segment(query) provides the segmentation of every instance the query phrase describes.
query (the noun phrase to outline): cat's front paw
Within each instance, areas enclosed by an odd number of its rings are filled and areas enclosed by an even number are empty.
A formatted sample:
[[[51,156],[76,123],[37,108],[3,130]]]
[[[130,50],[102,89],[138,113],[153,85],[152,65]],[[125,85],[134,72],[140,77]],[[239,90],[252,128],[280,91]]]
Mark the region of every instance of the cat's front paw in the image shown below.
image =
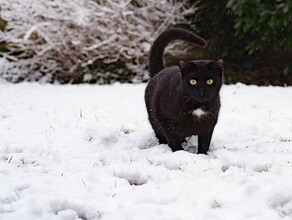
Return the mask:
[[[197,153],[199,154],[203,154],[207,155],[208,150],[200,150],[200,149],[199,147]]]

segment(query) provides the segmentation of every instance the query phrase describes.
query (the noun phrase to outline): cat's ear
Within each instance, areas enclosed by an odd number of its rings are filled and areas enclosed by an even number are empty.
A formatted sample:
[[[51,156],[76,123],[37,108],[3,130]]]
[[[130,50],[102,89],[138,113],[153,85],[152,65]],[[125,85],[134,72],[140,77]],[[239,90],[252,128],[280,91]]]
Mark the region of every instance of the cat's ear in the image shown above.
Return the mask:
[[[219,59],[215,61],[216,64],[221,70],[223,73],[224,67],[224,63],[223,59]]]
[[[223,72],[224,68],[224,64],[223,59],[217,59],[219,60],[214,60],[216,61],[212,62],[212,66],[222,71],[220,72]]]
[[[178,65],[183,76],[184,74],[186,71],[186,70],[190,69],[191,66],[190,63],[189,63],[186,61],[181,60],[180,62],[179,60],[179,65]]]

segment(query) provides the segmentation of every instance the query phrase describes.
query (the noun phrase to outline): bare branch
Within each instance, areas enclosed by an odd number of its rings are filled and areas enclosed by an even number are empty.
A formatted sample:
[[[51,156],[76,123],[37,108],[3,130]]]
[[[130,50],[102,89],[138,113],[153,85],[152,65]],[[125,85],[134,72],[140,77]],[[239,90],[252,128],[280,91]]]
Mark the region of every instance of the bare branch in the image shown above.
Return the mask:
[[[150,46],[158,34],[176,23],[186,23],[185,15],[195,10],[187,5],[186,0],[163,0],[159,1],[153,0],[98,0],[57,0],[53,1],[39,0],[15,0],[11,1],[0,0],[1,8],[1,17],[8,21],[7,32],[0,32],[0,39],[10,45],[9,52],[4,55],[9,61],[11,65],[6,65],[0,76],[12,81],[27,80],[31,81],[42,80],[66,82],[83,82],[83,76],[102,82],[109,76],[109,72],[114,71],[116,75],[125,78],[129,72],[136,74],[127,80],[140,81],[148,77],[147,68],[148,54]],[[55,68],[47,67],[48,63]],[[15,74],[17,68],[19,73]],[[113,66],[117,67],[113,70]]]

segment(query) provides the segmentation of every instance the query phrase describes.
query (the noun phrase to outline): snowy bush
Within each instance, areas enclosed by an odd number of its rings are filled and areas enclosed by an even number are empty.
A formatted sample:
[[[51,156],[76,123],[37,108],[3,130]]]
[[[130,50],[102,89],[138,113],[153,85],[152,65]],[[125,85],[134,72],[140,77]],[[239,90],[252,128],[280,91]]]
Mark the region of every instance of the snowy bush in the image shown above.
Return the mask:
[[[186,22],[185,16],[194,12],[194,8],[190,7],[186,1],[172,0],[97,0],[40,0],[36,1],[30,0],[0,0],[1,9],[0,17],[9,23],[3,32],[0,31],[0,49],[3,64],[0,73],[3,78],[17,83],[22,80],[66,83],[95,82],[104,83],[116,81],[138,82],[147,79],[147,72],[148,54],[151,44],[157,35],[174,24]],[[178,49],[173,49],[172,53],[176,53]]]

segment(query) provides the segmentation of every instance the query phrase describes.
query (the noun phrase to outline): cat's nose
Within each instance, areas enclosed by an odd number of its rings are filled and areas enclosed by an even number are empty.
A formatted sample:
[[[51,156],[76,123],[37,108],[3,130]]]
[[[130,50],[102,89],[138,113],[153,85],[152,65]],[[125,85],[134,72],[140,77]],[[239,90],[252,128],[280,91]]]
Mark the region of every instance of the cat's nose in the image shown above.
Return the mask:
[[[201,97],[204,96],[205,93],[203,89],[200,89],[199,92],[199,94]]]

